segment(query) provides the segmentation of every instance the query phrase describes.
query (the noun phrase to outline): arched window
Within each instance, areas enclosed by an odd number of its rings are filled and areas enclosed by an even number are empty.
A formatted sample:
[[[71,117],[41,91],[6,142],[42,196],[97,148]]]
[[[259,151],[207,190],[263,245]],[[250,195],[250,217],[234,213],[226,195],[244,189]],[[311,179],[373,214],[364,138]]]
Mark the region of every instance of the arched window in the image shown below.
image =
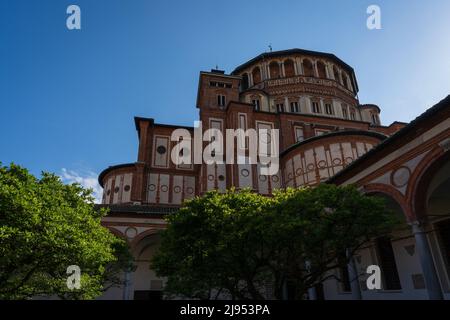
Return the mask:
[[[334,78],[337,82],[341,82],[339,74],[339,71],[337,67],[335,66],[333,66],[333,72]]]
[[[247,73],[244,73],[242,76],[241,88],[242,90],[246,90],[249,86],[249,78]]]
[[[379,124],[379,122],[377,114],[373,113],[371,113],[371,116],[372,124],[377,125]]]
[[[252,72],[253,82],[253,84],[256,84],[261,82],[261,72],[259,67],[255,67]]]
[[[218,106],[224,107],[226,104],[226,96],[222,94],[218,94],[217,97],[217,102]]]
[[[255,95],[254,94],[251,98],[252,104],[254,105],[255,111],[260,111],[261,109],[261,101],[259,96]]]
[[[278,102],[280,103],[276,103],[276,109],[278,113],[281,113],[285,111],[284,108],[284,103],[282,102]]]
[[[350,119],[352,120],[356,120],[356,110],[354,108],[350,108]]]
[[[273,61],[275,62],[271,62],[269,66],[270,74],[270,78],[272,79],[276,79],[280,77],[280,67],[278,63],[278,62]]]
[[[347,76],[343,71],[341,75],[342,77],[342,82],[343,82],[342,84],[348,89],[349,89],[348,84],[348,80],[347,82],[348,78]]]
[[[294,63],[291,59],[288,59],[284,61],[284,66],[285,76],[287,77],[291,77],[295,76],[295,72]]]
[[[299,111],[299,106],[298,101],[291,101],[290,104],[290,112],[294,113],[298,113]]]
[[[311,102],[312,110],[313,113],[321,113],[320,101],[316,100],[312,100]]]
[[[317,67],[319,78],[327,78],[326,67],[324,63],[320,61],[317,62]]]
[[[333,106],[331,102],[325,102],[325,113],[329,115],[333,115],[334,113],[334,111]]]
[[[348,108],[346,104],[341,104],[343,118],[346,119],[350,118],[348,116]]]
[[[346,80],[344,84],[345,87],[350,91],[352,91],[351,82],[351,81],[350,77],[346,75]]]
[[[304,75],[306,76],[313,77],[314,75],[314,71],[312,62],[308,59],[304,59],[303,61],[303,65]]]

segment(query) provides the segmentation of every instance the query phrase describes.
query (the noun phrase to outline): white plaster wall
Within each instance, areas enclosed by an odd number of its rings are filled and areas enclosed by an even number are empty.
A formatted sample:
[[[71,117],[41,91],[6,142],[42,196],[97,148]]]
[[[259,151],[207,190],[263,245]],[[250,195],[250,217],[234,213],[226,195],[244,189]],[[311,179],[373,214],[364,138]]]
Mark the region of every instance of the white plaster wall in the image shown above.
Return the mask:
[[[185,176],[184,179],[185,192],[184,190],[185,199],[189,198],[193,198],[195,195],[195,177],[191,176]]]
[[[158,183],[158,174],[149,174],[149,181],[148,186],[147,201],[151,203],[155,203],[156,202],[156,198]]]
[[[270,178],[266,175],[261,175],[260,173],[261,165],[259,164],[257,165],[258,175],[258,185],[259,193],[266,194],[270,193],[269,192],[268,185],[268,178]]]
[[[252,166],[249,164],[240,164],[238,165],[239,175],[238,173],[239,181],[239,187],[242,188],[251,188],[253,187],[252,180]],[[246,174],[248,175],[244,175],[244,173]]]
[[[132,181],[132,174],[130,173],[128,174],[124,174],[124,182],[120,192],[122,192],[122,203],[125,203],[130,202],[131,195]],[[125,186],[129,186],[129,191],[125,190]]]
[[[177,204],[181,204],[182,200],[183,182],[183,176],[174,176],[173,178],[172,197],[172,203]]]

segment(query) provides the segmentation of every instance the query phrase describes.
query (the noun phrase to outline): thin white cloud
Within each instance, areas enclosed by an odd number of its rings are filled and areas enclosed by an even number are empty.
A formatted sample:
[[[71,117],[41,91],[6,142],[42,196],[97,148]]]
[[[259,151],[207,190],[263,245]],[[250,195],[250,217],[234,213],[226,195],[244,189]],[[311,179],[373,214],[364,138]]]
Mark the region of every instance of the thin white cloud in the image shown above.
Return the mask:
[[[87,170],[78,171],[72,170],[67,170],[66,168],[62,168],[62,172],[61,177],[63,183],[69,184],[74,183],[78,183],[84,187],[93,189],[93,195],[95,199],[95,203],[101,203],[102,193],[103,192],[102,188],[99,184],[97,179],[98,175],[94,172]]]

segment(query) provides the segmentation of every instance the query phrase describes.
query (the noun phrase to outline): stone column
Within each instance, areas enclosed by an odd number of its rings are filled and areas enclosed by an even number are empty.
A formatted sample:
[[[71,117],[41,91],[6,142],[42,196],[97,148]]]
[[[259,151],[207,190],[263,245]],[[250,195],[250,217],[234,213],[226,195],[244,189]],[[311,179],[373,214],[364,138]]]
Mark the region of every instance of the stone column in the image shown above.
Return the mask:
[[[424,277],[428,294],[430,300],[443,300],[443,294],[442,290],[436,270],[434,263],[432,254],[427,235],[424,230],[423,225],[418,222],[414,222],[412,225],[412,232],[414,235],[416,243],[416,251],[418,254]]]
[[[131,277],[131,271],[126,271],[125,274],[125,280],[123,292],[123,300],[130,300],[130,293]]]
[[[332,69],[329,63],[328,62],[324,65],[326,65],[326,71],[328,80],[329,79],[334,79],[334,77]]]
[[[317,65],[317,61],[313,61],[313,68],[315,76],[315,77],[319,77],[319,75]]]
[[[298,58],[297,59],[297,67],[298,75],[304,75],[303,67],[302,64],[302,60]]]
[[[313,288],[309,288],[308,291],[309,300],[317,300],[317,292],[315,287],[311,287]]]
[[[350,252],[347,250],[346,254],[349,259],[349,262],[347,266],[349,277],[350,284],[351,288],[352,298],[354,300],[362,300],[362,296],[360,287],[359,282],[359,277],[355,262],[353,256],[350,256]]]
[[[294,68],[294,72],[296,76],[299,75],[298,68],[297,60],[295,57],[293,61]]]
[[[286,279],[283,283],[282,288],[282,300],[288,300],[288,293],[287,282]]]
[[[316,288],[314,287],[308,289],[308,294],[309,300],[317,300],[317,295]],[[309,273],[310,271],[311,266],[310,261],[306,261],[305,264],[306,269],[307,269]]]

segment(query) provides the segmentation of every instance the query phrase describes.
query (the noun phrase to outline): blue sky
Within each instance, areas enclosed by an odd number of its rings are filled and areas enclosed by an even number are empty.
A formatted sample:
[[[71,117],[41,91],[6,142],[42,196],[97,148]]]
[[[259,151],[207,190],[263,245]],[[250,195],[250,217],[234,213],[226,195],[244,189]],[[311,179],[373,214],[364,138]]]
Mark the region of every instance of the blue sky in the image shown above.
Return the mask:
[[[1,0],[0,5],[0,161],[4,164],[15,162],[38,174],[43,170],[61,174],[68,181],[77,180],[87,185],[95,184],[96,175],[109,165],[136,161],[137,140],[133,116],[153,117],[158,122],[192,126],[197,116],[195,105],[199,70],[208,70],[216,66],[229,72],[238,65],[267,50],[270,43],[274,50],[301,48],[333,53],[354,67],[360,88],[360,103],[376,103],[382,108],[381,119],[384,125],[396,120],[408,122],[450,93],[450,2],[446,0],[421,1],[415,0],[380,1],[376,0],[308,1],[230,1],[70,0]],[[82,30],[70,31],[66,28],[66,9],[71,3],[81,7]],[[366,8],[371,4],[380,5],[382,30],[366,29]]]

